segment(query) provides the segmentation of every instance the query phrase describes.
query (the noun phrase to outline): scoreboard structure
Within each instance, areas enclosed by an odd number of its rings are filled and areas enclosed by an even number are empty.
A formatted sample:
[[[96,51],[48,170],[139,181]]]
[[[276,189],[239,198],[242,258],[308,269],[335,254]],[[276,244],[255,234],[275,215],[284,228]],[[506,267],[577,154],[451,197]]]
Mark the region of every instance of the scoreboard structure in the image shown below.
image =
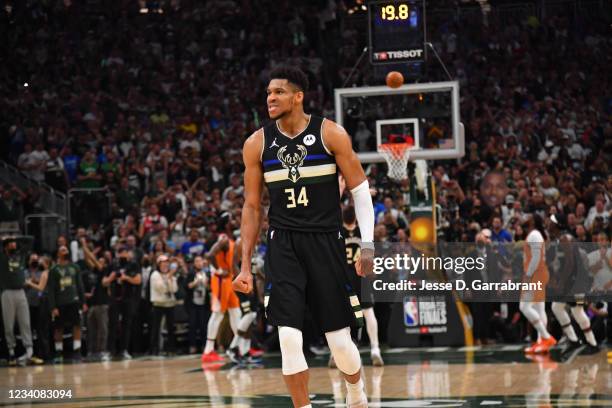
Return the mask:
[[[372,64],[385,64],[407,62],[419,62],[424,60],[426,55],[425,48],[425,0],[377,0],[368,3],[369,39],[370,60]]]

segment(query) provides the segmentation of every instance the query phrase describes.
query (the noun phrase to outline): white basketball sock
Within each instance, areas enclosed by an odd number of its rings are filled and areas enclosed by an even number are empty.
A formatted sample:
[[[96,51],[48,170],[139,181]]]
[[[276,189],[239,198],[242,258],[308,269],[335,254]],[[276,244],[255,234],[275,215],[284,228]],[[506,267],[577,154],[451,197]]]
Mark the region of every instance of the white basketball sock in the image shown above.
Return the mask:
[[[368,309],[363,309],[363,313],[366,325],[366,328],[370,341],[372,352],[379,351],[378,329],[378,325],[376,317],[374,313],[374,308],[366,308]]]
[[[597,346],[597,342],[591,329],[591,323],[589,318],[586,314],[582,305],[577,305],[571,309],[574,318],[582,330],[588,343],[593,346]]]
[[[209,319],[207,327],[207,340],[204,352],[206,354],[214,350],[215,342],[218,333],[219,327],[223,319],[223,314],[219,312],[213,312]]]
[[[241,355],[245,355],[249,352],[251,343],[251,340],[243,337],[241,337],[238,345],[239,349]]]
[[[577,342],[578,340],[577,336],[572,326],[570,317],[565,308],[566,304],[559,302],[553,302],[551,307],[554,314],[562,328],[569,340],[573,342]]]
[[[535,302],[528,302],[522,301],[519,305],[520,310],[523,314],[529,321],[537,331],[540,338],[545,339],[551,338],[547,330],[546,327],[540,319],[540,315],[537,310],[533,307]]]

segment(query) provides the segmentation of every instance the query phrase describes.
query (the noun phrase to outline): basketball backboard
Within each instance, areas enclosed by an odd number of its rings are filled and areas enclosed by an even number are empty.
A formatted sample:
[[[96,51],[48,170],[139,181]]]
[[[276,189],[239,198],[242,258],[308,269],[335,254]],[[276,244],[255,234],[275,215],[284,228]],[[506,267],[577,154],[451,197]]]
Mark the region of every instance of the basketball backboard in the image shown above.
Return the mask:
[[[460,122],[459,103],[459,85],[457,81],[404,85],[395,89],[383,86],[335,89],[335,102],[336,122],[345,128],[353,140],[353,145],[363,163],[384,162],[383,156],[376,151],[380,144],[393,142],[397,139],[415,142],[409,160],[428,160],[449,159],[462,157],[465,151],[463,126]]]

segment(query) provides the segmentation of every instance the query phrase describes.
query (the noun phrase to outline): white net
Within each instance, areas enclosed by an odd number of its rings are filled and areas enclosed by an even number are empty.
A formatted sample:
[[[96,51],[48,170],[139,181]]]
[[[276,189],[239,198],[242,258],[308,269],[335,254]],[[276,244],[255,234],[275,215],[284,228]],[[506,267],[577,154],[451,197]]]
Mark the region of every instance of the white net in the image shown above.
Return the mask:
[[[387,173],[389,177],[395,180],[400,181],[408,177],[407,168],[411,149],[413,145],[406,143],[388,143],[379,145],[377,150],[385,159],[388,165],[388,171]]]

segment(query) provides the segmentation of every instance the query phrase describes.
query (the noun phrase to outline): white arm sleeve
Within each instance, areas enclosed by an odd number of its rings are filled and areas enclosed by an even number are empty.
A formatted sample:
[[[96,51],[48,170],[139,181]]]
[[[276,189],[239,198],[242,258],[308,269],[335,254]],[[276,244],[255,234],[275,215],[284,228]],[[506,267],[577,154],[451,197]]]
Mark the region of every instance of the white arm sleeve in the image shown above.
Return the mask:
[[[374,211],[368,183],[367,179],[356,187],[351,190],[351,191],[355,205],[355,211],[361,234],[362,243],[368,243],[370,247],[373,242],[374,224]]]
[[[528,265],[528,269],[526,275],[529,277],[533,276],[538,265],[540,261],[540,252],[541,246],[544,244],[536,243],[530,243],[531,250],[532,256],[530,261]]]
[[[540,232],[534,229],[527,237],[527,242],[530,247],[531,255],[531,259],[528,265],[528,269],[525,274],[529,277],[533,276],[538,265],[540,261],[542,248],[544,245],[544,239]]]

